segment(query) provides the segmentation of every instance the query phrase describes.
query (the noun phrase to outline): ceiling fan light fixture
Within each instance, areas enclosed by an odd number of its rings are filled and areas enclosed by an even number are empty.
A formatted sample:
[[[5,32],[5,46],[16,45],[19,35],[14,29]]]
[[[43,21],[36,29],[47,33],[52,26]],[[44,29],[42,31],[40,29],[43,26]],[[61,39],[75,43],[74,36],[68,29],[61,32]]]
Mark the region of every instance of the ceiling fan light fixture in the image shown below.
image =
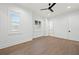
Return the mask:
[[[69,9],[72,7],[70,6],[66,7]]]

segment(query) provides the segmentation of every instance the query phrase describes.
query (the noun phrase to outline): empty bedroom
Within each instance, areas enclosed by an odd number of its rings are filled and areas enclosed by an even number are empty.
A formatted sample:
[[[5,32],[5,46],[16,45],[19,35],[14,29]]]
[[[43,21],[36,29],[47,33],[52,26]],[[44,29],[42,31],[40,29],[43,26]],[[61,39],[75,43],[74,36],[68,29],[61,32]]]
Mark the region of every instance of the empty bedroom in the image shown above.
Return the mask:
[[[79,55],[79,3],[0,3],[0,55]]]

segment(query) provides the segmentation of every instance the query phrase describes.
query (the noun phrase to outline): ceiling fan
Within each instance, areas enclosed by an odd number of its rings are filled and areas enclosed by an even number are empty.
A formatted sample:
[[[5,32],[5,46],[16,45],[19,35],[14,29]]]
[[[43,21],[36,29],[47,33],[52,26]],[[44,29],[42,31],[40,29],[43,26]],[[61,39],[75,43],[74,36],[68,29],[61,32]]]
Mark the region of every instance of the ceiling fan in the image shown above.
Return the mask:
[[[49,5],[49,7],[44,9],[39,9],[42,10],[51,10],[49,11],[54,12],[54,10],[52,10],[52,7],[54,7],[56,3],[50,4],[52,3],[47,4]]]

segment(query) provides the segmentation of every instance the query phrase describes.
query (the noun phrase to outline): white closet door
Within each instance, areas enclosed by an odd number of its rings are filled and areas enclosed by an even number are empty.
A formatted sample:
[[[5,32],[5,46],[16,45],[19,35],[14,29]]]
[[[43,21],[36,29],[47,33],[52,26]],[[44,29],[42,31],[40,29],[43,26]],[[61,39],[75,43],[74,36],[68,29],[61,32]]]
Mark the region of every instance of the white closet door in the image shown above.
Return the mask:
[[[70,31],[69,35],[69,39],[74,40],[78,40],[79,42],[79,12],[78,12],[71,14],[69,18]]]
[[[68,38],[68,31],[67,33],[68,29],[68,25],[67,21],[68,17],[64,18],[66,17],[60,17],[56,19],[55,18],[54,25],[54,32],[55,36],[62,38]]]

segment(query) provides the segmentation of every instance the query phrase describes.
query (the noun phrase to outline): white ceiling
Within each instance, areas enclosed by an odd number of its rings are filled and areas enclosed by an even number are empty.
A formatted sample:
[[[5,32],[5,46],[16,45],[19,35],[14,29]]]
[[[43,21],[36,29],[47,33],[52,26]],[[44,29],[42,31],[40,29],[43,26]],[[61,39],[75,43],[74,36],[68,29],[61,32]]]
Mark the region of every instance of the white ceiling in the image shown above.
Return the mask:
[[[32,13],[38,15],[38,16],[47,17],[51,17],[62,14],[63,13],[71,12],[75,10],[79,10],[79,3],[57,3],[52,9],[55,11],[53,12],[48,11],[50,10],[45,10],[41,11],[40,9],[46,8],[49,7],[48,3],[22,3],[18,4],[18,5],[32,11]],[[67,8],[69,6],[72,8]],[[51,15],[48,15],[49,14]]]

